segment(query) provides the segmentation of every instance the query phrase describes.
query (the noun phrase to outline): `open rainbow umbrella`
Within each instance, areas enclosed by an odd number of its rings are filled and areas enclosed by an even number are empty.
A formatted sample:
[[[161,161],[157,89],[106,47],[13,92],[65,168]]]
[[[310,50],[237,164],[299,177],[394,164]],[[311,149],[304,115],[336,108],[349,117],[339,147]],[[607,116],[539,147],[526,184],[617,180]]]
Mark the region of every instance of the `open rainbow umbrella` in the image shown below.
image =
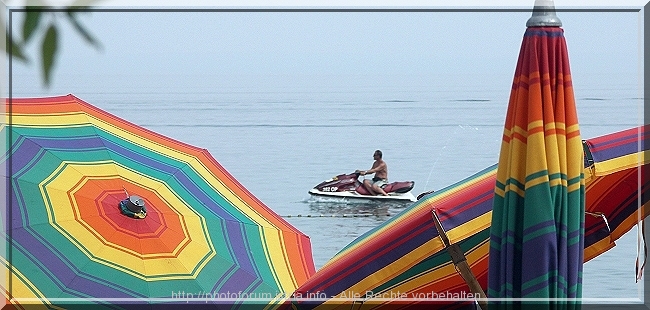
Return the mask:
[[[309,238],[281,218],[250,193],[206,151],[163,136],[128,122],[94,107],[71,95],[57,97],[7,100],[7,124],[0,129],[8,142],[8,151],[0,160],[7,168],[6,184],[8,252],[2,256],[9,275],[5,288],[11,303],[41,302],[47,304],[83,303],[184,302],[195,299],[202,304],[222,300],[231,304],[242,303],[251,298],[282,299],[282,294],[290,294],[315,272]]]
[[[493,165],[457,183],[424,196],[401,213],[356,239],[337,254],[296,291],[295,297],[305,299],[293,301],[298,309],[348,309],[352,304],[363,305],[363,309],[378,308],[388,306],[435,303],[439,307],[454,307],[471,306],[470,301],[477,297],[457,268],[449,247],[443,244],[431,213],[435,211],[450,242],[461,249],[460,259],[465,259],[482,290],[487,289],[490,232],[497,165]],[[591,153],[584,165],[586,180],[586,222],[584,250],[585,262],[603,253],[614,246],[617,239],[650,214],[650,182],[643,173],[638,179],[638,170],[650,171],[650,134],[650,126],[642,126],[583,141]],[[611,187],[607,191],[601,187]]]
[[[488,297],[505,299],[503,306],[509,303],[511,298],[536,298],[540,300],[552,298],[580,298],[582,291],[582,279],[585,203],[584,199],[583,152],[573,91],[566,42],[561,24],[553,12],[552,1],[541,1],[544,5],[536,5],[523,39],[507,111],[498,167],[491,226],[488,292]],[[573,304],[573,301],[556,301],[561,304]]]

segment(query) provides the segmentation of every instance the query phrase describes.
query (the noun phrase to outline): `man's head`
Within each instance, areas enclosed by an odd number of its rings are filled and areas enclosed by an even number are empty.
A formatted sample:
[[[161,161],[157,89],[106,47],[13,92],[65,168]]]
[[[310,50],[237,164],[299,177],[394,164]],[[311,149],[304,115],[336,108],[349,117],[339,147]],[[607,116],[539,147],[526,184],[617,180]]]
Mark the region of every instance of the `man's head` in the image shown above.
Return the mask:
[[[380,150],[376,150],[373,155],[374,158],[381,159],[382,157],[382,152]]]

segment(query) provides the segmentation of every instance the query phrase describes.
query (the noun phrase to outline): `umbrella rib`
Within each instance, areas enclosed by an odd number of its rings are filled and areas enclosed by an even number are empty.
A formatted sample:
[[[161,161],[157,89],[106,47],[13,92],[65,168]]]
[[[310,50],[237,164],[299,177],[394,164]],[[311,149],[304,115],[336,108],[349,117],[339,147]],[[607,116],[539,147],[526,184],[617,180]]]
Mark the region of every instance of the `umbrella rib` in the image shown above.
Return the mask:
[[[486,296],[480,285],[476,279],[468,264],[465,256],[459,245],[455,243],[451,245],[447,235],[436,213],[434,208],[431,212],[435,227],[438,232],[438,236],[443,242],[446,249],[451,257],[456,270],[469,287],[471,291],[479,296],[480,298],[478,302],[482,310],[487,310]]]

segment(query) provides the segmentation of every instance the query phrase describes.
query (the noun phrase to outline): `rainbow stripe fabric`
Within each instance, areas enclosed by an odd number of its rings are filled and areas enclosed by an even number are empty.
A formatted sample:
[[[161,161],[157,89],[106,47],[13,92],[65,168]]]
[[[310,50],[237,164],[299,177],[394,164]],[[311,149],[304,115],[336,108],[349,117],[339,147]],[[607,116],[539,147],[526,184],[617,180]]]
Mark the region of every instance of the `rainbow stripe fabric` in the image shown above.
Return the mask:
[[[470,302],[447,300],[452,299],[472,298],[467,285],[458,273],[438,234],[433,221],[432,212],[436,212],[452,244],[459,244],[482,287],[486,287],[488,259],[489,233],[496,164],[462,181],[423,197],[401,213],[358,238],[338,253],[296,292],[295,297],[316,296],[326,296],[327,300],[315,302],[298,300],[294,305],[300,309],[349,309],[352,304],[363,304],[363,309],[384,305],[421,304],[438,307],[474,305]]]
[[[615,241],[627,232],[641,220],[650,215],[650,210],[646,207],[650,198],[646,193],[650,186],[648,178],[650,171],[650,145],[649,124],[604,136],[586,140],[584,146],[590,160],[586,164],[586,168],[584,173],[586,182],[586,206],[587,214],[585,218],[585,262],[601,254],[615,246]]]
[[[348,309],[353,305],[363,304],[363,309],[380,308],[387,305],[394,308],[415,304],[434,304],[442,309],[468,306],[462,298],[471,299],[469,287],[457,272],[434,227],[431,212],[436,212],[452,244],[458,244],[464,253],[474,275],[483,289],[487,290],[490,234],[497,168],[495,164],[457,183],[425,196],[399,214],[358,238],[343,249],[296,291],[295,297],[315,297],[321,300],[296,300],[292,305],[299,309]],[[605,252],[614,246],[617,239],[650,214],[647,207],[650,200],[650,183],[644,176],[638,176],[639,168],[650,173],[650,143],[646,143],[650,136],[645,134],[650,126],[643,126],[583,141],[585,148],[593,154],[593,162],[584,163],[586,214],[602,214],[607,220],[609,227],[601,216],[586,215],[584,254],[585,262]]]
[[[583,152],[573,91],[567,50],[563,29],[556,27],[529,27],[524,35],[506,116],[505,125],[497,173],[491,227],[489,277],[487,295],[492,298],[581,298],[584,232],[585,191],[583,174]]]
[[[7,297],[16,303],[40,302],[55,305],[61,302],[150,302],[154,299],[205,298],[210,302],[216,297],[238,300],[242,297],[275,298],[283,293],[290,294],[315,272],[309,238],[272,211],[245,188],[205,150],[165,137],[105,112],[71,95],[57,97],[7,100],[6,124],[0,130],[8,142],[8,152],[0,158],[7,171],[6,193],[9,219],[6,229],[9,249],[3,261],[10,275],[5,286]],[[142,220],[120,214],[119,203],[129,195],[137,195],[145,201],[147,214]]]

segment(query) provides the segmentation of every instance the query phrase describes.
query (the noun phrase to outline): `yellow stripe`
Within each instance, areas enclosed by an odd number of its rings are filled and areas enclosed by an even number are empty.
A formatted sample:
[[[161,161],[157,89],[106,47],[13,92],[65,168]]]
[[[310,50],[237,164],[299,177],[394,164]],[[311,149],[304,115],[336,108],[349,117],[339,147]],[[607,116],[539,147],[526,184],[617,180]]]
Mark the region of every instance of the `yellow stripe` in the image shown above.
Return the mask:
[[[570,193],[574,191],[580,190],[580,188],[586,185],[584,177],[579,183],[574,183],[570,185],[567,186],[567,192]]]
[[[223,195],[223,197],[234,205],[239,206],[244,213],[252,220],[259,224],[274,227],[272,223],[258,214],[254,208],[247,204],[241,198],[237,196],[228,188],[202,163],[195,157],[176,149],[174,149],[146,139],[122,128],[113,126],[112,124],[83,113],[74,113],[76,114],[54,115],[48,117],[27,115],[13,115],[13,120],[15,125],[26,124],[40,124],[50,126],[63,126],[91,124],[123,139],[162,155],[172,158],[187,164],[193,168],[201,177],[205,178],[207,183],[214,186],[215,190]]]
[[[584,249],[584,261],[586,262],[590,260],[612,248],[616,245],[612,242],[610,238],[606,237],[588,247]]]
[[[370,291],[377,286],[377,283],[384,283],[414,266],[434,254],[444,249],[442,242],[439,238],[434,238],[419,247],[408,253],[407,253],[399,259],[381,269],[356,283],[345,291],[365,293],[366,291]],[[434,273],[443,275],[448,274],[450,271],[443,268],[444,272],[437,271]],[[453,264],[450,269],[453,270]],[[331,302],[327,302],[323,304],[328,304]]]
[[[263,241],[265,245],[264,250],[267,263],[270,265],[270,269],[274,274],[275,281],[278,286],[284,292],[293,292],[297,288],[299,284],[291,270],[290,265],[288,265],[288,255],[284,246],[285,242],[283,236],[278,229],[260,226],[258,229],[260,230],[260,236],[263,236]]]
[[[89,123],[114,135],[140,146],[188,164],[216,191],[220,193],[225,200],[235,206],[252,221],[261,226],[277,228],[273,223],[262,216],[251,206],[233,192],[203,164],[196,158],[181,151],[167,147],[141,137],[121,128],[117,127],[92,116],[86,116],[83,112],[57,115],[28,115],[12,114],[13,125],[40,125],[60,127],[65,126],[81,126]],[[270,264],[276,268],[277,281],[281,283],[281,287],[296,287],[295,281],[290,270],[285,268],[288,255],[282,245],[284,241],[276,234],[267,234],[266,244],[268,245],[266,256]]]
[[[51,305],[51,303],[43,293],[15,266],[11,266],[3,256],[0,256],[0,261],[3,265],[4,275],[5,273],[3,292],[6,298],[18,308],[22,308],[20,304],[29,305],[29,309],[49,309],[49,307],[58,308]]]
[[[450,243],[456,243],[476,234],[481,231],[490,227],[491,226],[492,211],[490,211],[469,221],[446,232],[450,240]]]
[[[418,278],[411,281],[402,283],[399,285],[392,288],[394,291],[407,292],[415,291],[416,290],[423,285],[427,285],[433,282],[440,283],[444,283],[446,279],[457,276],[457,272],[452,262],[450,261],[440,268],[430,271],[430,272],[419,275]],[[468,251],[465,255],[468,263],[470,267],[475,265],[478,260],[489,254],[489,242],[485,242],[480,244],[476,247]]]
[[[572,124],[567,127],[566,126],[566,130],[567,136],[568,136],[573,133],[579,131],[579,123],[574,123],[576,124]],[[565,126],[567,125],[563,123],[563,126]]]
[[[534,173],[541,171],[549,171],[549,173],[556,173],[560,171],[553,166],[549,167],[549,162],[557,162],[557,144],[554,148],[552,145],[546,145],[547,142],[553,144],[553,142],[548,142],[543,132],[539,132],[533,134],[528,137],[528,144],[524,146],[531,152],[527,152],[525,148],[520,152],[516,154],[522,157],[520,158],[513,158],[511,163],[516,163],[519,161],[525,163],[524,182],[525,184],[525,177]],[[551,141],[555,139],[547,139]],[[550,170],[552,169],[556,169],[556,171]]]
[[[389,223],[387,223],[380,229],[365,237],[363,240],[371,240],[377,236],[382,235],[391,230],[396,226],[403,225],[403,222],[399,219],[406,219],[412,217],[421,212],[426,212],[427,216],[431,216],[430,213],[434,206],[442,203],[450,197],[455,195],[459,192],[473,186],[477,183],[481,182],[487,178],[493,177],[496,172],[496,168],[493,172],[484,174],[455,187],[446,190],[430,197],[424,200],[420,200],[399,216],[399,218]],[[338,257],[342,257],[358,248],[364,244],[364,243],[361,239],[352,246],[340,252],[323,266],[321,269],[323,269],[331,263],[335,261]]]
[[[443,283],[453,277],[458,277],[457,272],[452,262],[449,262],[434,269],[418,275],[410,279],[408,279],[394,286],[387,288],[381,292],[377,292],[373,291],[373,293],[395,293],[406,294],[409,298],[414,297],[408,293],[418,291],[422,286],[434,283]],[[465,253],[468,264],[473,268],[478,262],[478,261],[488,255],[489,249],[489,242],[483,242]],[[330,300],[320,305],[316,309],[335,309],[337,305],[341,305],[341,300],[335,301]],[[367,290],[359,290],[356,288],[351,288],[345,291],[348,295],[352,292],[360,294],[362,299]],[[364,302],[364,305],[373,304],[375,305],[389,303],[390,301],[369,300],[368,302]],[[351,305],[352,301],[342,303]],[[367,278],[373,278],[372,274]],[[388,278],[394,278],[394,274],[392,276]],[[349,309],[349,305],[348,307],[342,309]],[[381,273],[381,271],[374,274]],[[377,283],[384,283],[380,281]]]
[[[505,185],[508,179],[513,178],[522,184],[525,184],[526,172],[526,157],[527,145],[518,139],[514,139],[507,143],[503,143],[501,149],[499,159],[499,168],[497,171],[497,180]],[[505,164],[510,163],[512,164]]]
[[[528,188],[541,184],[548,183],[549,181],[548,175],[543,175],[541,176],[530,180],[525,184],[526,188]]]
[[[552,128],[551,129],[555,127],[553,123],[547,123],[545,124],[543,120],[535,120],[537,121],[532,121],[528,123],[527,130],[525,133],[522,129],[522,133],[525,137],[526,133],[533,130],[539,127],[550,128]]]
[[[620,171],[641,166],[650,163],[650,151],[644,151],[642,152],[634,153],[604,161],[595,163],[595,176],[601,176],[606,175]]]
[[[497,195],[501,197],[505,197],[505,191],[499,188],[495,187],[495,195]]]
[[[649,201],[646,204],[639,207],[636,212],[630,215],[621,222],[611,233],[611,237],[615,240],[619,239],[620,237],[628,231],[634,226],[641,222],[648,215],[646,212],[646,208],[650,203]]]
[[[556,130],[565,130],[566,128],[566,124],[563,122],[548,122],[543,125],[545,130],[545,131]],[[542,122],[544,121],[540,121],[538,122]]]
[[[513,192],[517,194],[521,197],[525,197],[525,192],[524,190],[519,188],[519,187],[512,184],[510,184],[505,187],[504,196],[502,197],[505,197],[505,192]]]
[[[56,221],[55,228],[91,260],[125,272],[144,280],[150,281],[176,279],[193,279],[216,253],[206,227],[204,218],[196,213],[183,201],[159,181],[143,177],[134,172],[109,162],[90,165],[71,163],[63,163],[47,178],[39,184],[43,200],[48,202],[48,215],[50,222]],[[102,177],[106,175],[115,175],[116,171],[120,176],[133,182],[145,188],[155,189],[159,196],[176,212],[182,215],[187,226],[184,234],[191,239],[184,249],[172,249],[177,258],[158,258],[156,254],[143,255],[113,243],[114,248],[103,245],[109,242],[100,236],[87,225],[83,225],[74,219],[78,206],[69,204],[71,199],[68,195],[69,187],[79,182],[83,176]],[[180,274],[176,276],[166,276],[170,274]],[[156,242],[155,239],[143,242]],[[154,279],[147,277],[160,277]]]
[[[549,180],[545,177],[541,177],[526,182],[527,177],[540,171],[548,171],[548,174],[564,174],[569,179],[579,177],[582,170],[583,155],[580,135],[567,140],[565,135],[556,134],[545,136],[544,132],[538,132],[527,136],[527,144],[517,139],[511,139],[509,144],[503,141],[499,161],[501,168],[497,173],[497,181],[505,185],[509,179],[514,179],[520,183],[525,184],[526,188],[547,182],[552,186],[567,186],[566,180],[558,179]],[[546,130],[564,129],[565,123],[549,123],[544,125]],[[507,186],[506,191],[513,191],[523,197],[524,192],[514,186]],[[540,120],[529,124],[529,130],[543,125]],[[494,194],[504,197],[506,192],[497,188]],[[568,128],[574,133],[580,127],[573,125]]]

